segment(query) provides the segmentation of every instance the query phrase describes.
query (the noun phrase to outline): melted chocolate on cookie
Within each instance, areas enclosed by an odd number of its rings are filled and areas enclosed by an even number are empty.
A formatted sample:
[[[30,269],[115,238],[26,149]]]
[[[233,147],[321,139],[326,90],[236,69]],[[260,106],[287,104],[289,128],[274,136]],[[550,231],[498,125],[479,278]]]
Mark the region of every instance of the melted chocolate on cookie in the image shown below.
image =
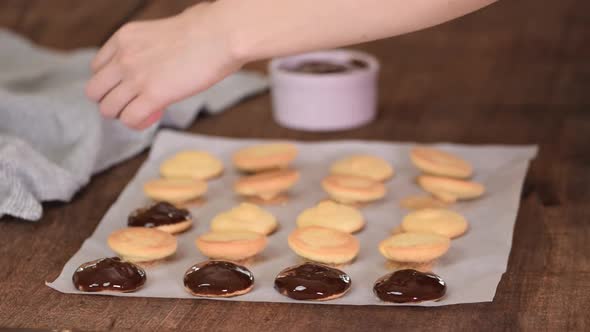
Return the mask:
[[[437,275],[430,273],[425,273],[410,269],[405,269],[388,274],[378,279],[374,286],[374,293],[380,299],[387,302],[403,303],[427,301],[432,300],[437,300],[443,297],[446,291],[446,283]]]
[[[146,227],[150,228],[165,225],[173,224],[185,221],[191,217],[190,212],[185,209],[180,209],[169,203],[165,202],[159,202],[147,208],[139,209],[128,217],[128,226],[133,227]]]
[[[184,285],[194,296],[217,297],[221,297],[234,296],[231,294],[242,293],[252,287],[254,282],[254,276],[246,267],[225,261],[206,261],[193,266],[185,273],[184,280]]]
[[[72,279],[76,288],[82,291],[89,292],[113,291],[122,292],[132,292],[143,286],[146,281],[146,274],[143,269],[132,263],[123,261],[118,257],[104,258],[82,264],[74,273]]]
[[[275,280],[275,288],[279,293],[296,300],[322,300],[341,295],[347,291],[351,285],[351,279],[347,274],[340,270],[319,264],[309,263],[305,263],[285,269],[279,273]]]

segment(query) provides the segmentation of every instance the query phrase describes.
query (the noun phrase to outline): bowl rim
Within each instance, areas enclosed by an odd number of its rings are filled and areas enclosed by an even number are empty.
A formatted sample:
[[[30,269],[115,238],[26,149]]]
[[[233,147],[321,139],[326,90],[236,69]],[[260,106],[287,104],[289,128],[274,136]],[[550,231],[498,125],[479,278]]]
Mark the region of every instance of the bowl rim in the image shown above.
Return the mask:
[[[268,65],[268,70],[271,76],[277,77],[294,78],[302,78],[318,80],[356,76],[372,75],[377,73],[380,69],[380,63],[376,57],[366,52],[350,49],[333,49],[299,54],[275,58],[270,61]],[[313,60],[341,62],[352,59],[365,61],[369,65],[361,70],[354,70],[335,73],[321,74],[302,72],[298,72],[286,70],[281,67],[286,63],[303,61],[308,59]]]

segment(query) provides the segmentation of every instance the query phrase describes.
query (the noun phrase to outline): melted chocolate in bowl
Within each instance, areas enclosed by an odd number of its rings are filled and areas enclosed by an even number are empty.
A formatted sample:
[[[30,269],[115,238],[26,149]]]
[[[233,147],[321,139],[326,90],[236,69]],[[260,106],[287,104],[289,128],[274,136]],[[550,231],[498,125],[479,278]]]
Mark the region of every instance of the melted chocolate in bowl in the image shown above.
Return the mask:
[[[380,299],[387,302],[404,303],[437,300],[443,297],[446,291],[446,283],[437,275],[430,273],[424,273],[411,269],[406,269],[393,272],[382,277],[377,280],[374,286],[374,293]]]
[[[114,291],[121,292],[132,292],[143,286],[146,281],[146,274],[143,269],[132,263],[123,261],[118,257],[104,258],[82,264],[73,274],[72,280],[76,288],[81,291],[88,292]]]
[[[363,69],[368,67],[368,65],[365,61],[357,59],[352,59],[349,61],[349,65],[352,67],[356,68]]]
[[[314,74],[328,74],[341,73],[354,70],[364,69],[368,67],[368,65],[365,61],[356,59],[352,59],[345,63],[338,63],[329,61],[321,60],[310,60],[301,62],[291,67],[284,67],[285,70],[292,72]]]
[[[309,263],[302,264],[287,268],[280,272],[275,280],[275,288],[279,293],[296,300],[323,300],[338,297],[348,291],[351,285],[351,279],[347,274],[340,270],[319,264]]]
[[[180,209],[169,203],[165,202],[159,202],[145,209],[139,209],[128,217],[128,226],[133,227],[146,227],[150,228],[183,222],[191,218],[190,212],[185,209]]]
[[[184,285],[194,296],[215,297],[226,297],[240,295],[246,292],[253,286],[254,280],[254,276],[246,267],[225,261],[206,261],[197,264],[189,268],[184,277]]]

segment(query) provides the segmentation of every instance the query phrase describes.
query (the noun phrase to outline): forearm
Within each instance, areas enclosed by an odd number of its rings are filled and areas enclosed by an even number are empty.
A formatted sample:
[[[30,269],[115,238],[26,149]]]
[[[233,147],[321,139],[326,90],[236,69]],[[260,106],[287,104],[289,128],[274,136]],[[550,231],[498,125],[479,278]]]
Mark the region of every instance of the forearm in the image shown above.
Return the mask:
[[[228,28],[235,52],[248,60],[254,60],[320,49],[339,47],[398,35],[430,27],[461,16],[493,3],[496,0],[317,0],[220,0],[212,5],[213,13],[218,16]]]
[[[489,4],[495,0],[219,0],[215,2],[203,2],[172,18],[129,23],[119,29],[99,51],[91,65],[94,73],[85,90],[89,98],[99,103],[100,112],[106,117],[117,118],[129,127],[140,129],[150,126],[159,118],[168,105],[208,88],[250,61],[315,50],[344,46],[397,35],[429,27],[463,15]]]

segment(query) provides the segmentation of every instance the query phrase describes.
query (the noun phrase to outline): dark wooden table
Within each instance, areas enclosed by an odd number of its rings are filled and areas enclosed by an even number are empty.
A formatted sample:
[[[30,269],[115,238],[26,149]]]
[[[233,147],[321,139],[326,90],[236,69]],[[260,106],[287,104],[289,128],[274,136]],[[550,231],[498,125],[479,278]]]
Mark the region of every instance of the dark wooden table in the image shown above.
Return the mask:
[[[534,330],[590,330],[590,175],[590,2],[586,0],[541,1],[537,0],[501,1],[485,10],[438,27],[393,39],[357,46],[378,56],[383,63],[380,91],[380,115],[376,122],[362,128],[338,133],[308,133],[284,129],[272,122],[268,94],[251,99],[218,116],[200,119],[190,128],[190,132],[237,137],[266,137],[308,140],[351,138],[374,140],[433,142],[444,141],[480,144],[540,144],[540,154],[529,171],[517,220],[508,268],[491,303],[455,305],[437,308],[323,306],[140,298],[123,298],[63,295],[46,287],[43,282],[55,278],[69,257],[75,253],[146,157],[145,153],[99,175],[69,203],[47,203],[43,220],[35,223],[5,218],[0,221],[0,326],[95,330],[120,329],[294,330]],[[189,5],[191,1],[104,0],[98,1],[60,0],[2,0],[0,4],[0,24],[29,37],[41,45],[62,49],[99,45],[125,21],[172,15]],[[249,67],[264,68],[259,62]]]

